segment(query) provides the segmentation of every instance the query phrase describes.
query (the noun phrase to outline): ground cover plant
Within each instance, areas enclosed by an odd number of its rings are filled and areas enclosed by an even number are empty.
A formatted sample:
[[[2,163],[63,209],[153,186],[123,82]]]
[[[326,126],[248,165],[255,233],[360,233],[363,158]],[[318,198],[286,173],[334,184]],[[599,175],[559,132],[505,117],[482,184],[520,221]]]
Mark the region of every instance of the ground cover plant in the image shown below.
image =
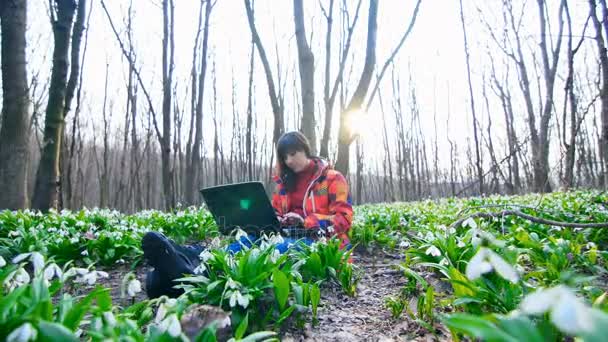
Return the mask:
[[[230,239],[220,236],[209,213],[203,209],[187,209],[171,213],[147,211],[128,216],[108,210],[91,210],[54,212],[44,215],[30,211],[0,212],[0,338],[10,340],[99,340],[124,338],[137,341],[152,340],[212,340],[216,339],[259,340],[296,337],[303,331],[322,331],[332,324],[332,302],[366,302],[371,285],[358,282],[376,275],[362,260],[381,256],[395,261],[385,273],[397,289],[377,303],[393,327],[406,322],[421,332],[442,339],[476,338],[490,341],[559,340],[574,337],[589,341],[603,340],[600,327],[608,326],[607,272],[608,218],[608,195],[600,192],[578,191],[545,195],[503,196],[358,206],[350,236],[355,248],[349,251],[340,250],[336,240],[320,241],[312,246],[300,246],[281,256],[272,247],[281,237],[268,235],[259,246],[231,255],[222,248]],[[142,279],[137,272],[142,266],[139,240],[148,230],[160,230],[179,242],[204,241],[210,248],[201,254],[201,265],[194,275],[184,278],[185,294],[176,299],[144,300],[141,293]],[[127,266],[121,278],[121,295],[113,296],[104,280],[113,269]]]

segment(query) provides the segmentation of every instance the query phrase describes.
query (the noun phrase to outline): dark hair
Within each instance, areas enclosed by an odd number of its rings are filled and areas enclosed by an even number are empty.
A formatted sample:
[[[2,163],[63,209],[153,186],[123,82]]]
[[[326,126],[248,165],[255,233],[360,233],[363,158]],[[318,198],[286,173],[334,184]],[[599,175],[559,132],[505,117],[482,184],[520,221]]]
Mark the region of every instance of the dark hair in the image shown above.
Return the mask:
[[[277,167],[278,175],[284,185],[287,192],[291,192],[295,189],[296,181],[296,175],[285,163],[285,161],[287,154],[302,150],[308,158],[311,158],[311,153],[308,139],[301,133],[297,131],[292,131],[283,134],[279,139],[277,143]]]

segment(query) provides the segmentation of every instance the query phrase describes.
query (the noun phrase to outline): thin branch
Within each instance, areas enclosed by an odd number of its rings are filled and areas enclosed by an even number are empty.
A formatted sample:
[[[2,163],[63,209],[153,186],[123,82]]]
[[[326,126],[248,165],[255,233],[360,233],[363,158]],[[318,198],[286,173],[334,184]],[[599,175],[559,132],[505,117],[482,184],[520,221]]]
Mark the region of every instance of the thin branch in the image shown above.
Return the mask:
[[[586,223],[566,222],[540,218],[538,217],[526,214],[518,210],[502,210],[504,211],[494,213],[484,212],[478,212],[462,218],[454,222],[450,227],[451,228],[459,227],[463,222],[470,218],[502,218],[505,216],[518,216],[532,222],[541,224],[572,228],[608,228],[608,222],[598,223]]]

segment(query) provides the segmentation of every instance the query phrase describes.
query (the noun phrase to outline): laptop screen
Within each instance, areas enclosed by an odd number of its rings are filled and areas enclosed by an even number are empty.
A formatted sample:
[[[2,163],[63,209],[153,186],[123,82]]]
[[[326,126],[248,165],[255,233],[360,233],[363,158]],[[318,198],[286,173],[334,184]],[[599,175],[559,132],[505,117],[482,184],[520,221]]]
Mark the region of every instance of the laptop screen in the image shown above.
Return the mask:
[[[211,187],[200,190],[204,200],[215,220],[221,233],[227,234],[238,227],[248,232],[256,234],[265,231],[278,231],[280,225],[276,217],[275,212],[261,182],[245,182]]]

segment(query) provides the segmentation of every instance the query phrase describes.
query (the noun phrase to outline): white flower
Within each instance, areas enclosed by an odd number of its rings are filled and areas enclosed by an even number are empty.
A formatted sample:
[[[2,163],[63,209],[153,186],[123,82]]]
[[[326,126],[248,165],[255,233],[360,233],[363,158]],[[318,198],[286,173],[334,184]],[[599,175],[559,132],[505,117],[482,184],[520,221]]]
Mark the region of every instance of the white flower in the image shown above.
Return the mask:
[[[227,282],[226,283],[226,287],[230,289],[237,289],[239,287],[239,283],[235,281],[231,278],[228,278]]]
[[[442,259],[439,263],[439,265],[446,266],[450,265],[449,264],[449,260],[448,262],[447,258],[442,258]]]
[[[521,311],[526,313],[535,315],[550,312],[550,318],[553,324],[563,332],[573,335],[578,333],[592,330],[593,326],[592,311],[568,287],[561,285],[552,288],[539,290],[526,296],[520,304]]]
[[[176,338],[180,336],[181,334],[181,326],[176,314],[173,313],[166,318],[160,323],[159,328],[162,332],[167,331],[172,337]]]
[[[69,239],[70,243],[74,244],[78,243],[79,239],[78,237],[73,237]]]
[[[136,294],[142,291],[141,287],[141,283],[138,279],[134,278],[131,280],[130,280],[127,286],[127,292],[130,297],[135,297]]]
[[[204,273],[206,270],[207,269],[205,264],[206,263],[202,262],[193,270],[194,274],[201,275],[199,274],[204,274]]]
[[[7,337],[7,342],[25,342],[29,341],[36,340],[37,336],[37,330],[28,322],[26,322],[10,333]]]
[[[425,252],[426,255],[429,255],[437,257],[441,255],[441,251],[435,246],[433,245],[428,248],[427,249]]]
[[[29,253],[23,253],[18,255],[14,258],[13,258],[12,262],[16,264],[29,258],[32,263],[34,267],[34,272],[37,273],[44,268],[44,257],[38,252],[31,252]]]
[[[462,248],[464,248],[466,245],[463,240],[458,239],[457,247]]]
[[[211,242],[210,241],[209,247],[215,249],[219,248],[221,244],[221,240],[217,237],[214,237]]]
[[[44,271],[44,278],[47,280],[51,280],[55,277],[59,278],[60,280],[62,277],[63,273],[60,267],[54,263],[52,263],[48,265]]]
[[[83,256],[88,256],[89,254],[88,255],[88,250],[83,250],[80,254]]]
[[[108,274],[106,272],[102,271],[91,271],[79,277],[75,280],[75,282],[80,283],[87,283],[88,285],[92,285],[96,283],[98,277],[101,278],[107,278]]]
[[[116,319],[112,312],[110,311],[108,311],[103,313],[103,317],[105,321],[110,327],[114,327],[117,323]]]
[[[274,249],[272,253],[271,253],[269,258],[272,263],[276,263],[280,256],[280,253],[278,249]]]
[[[18,231],[10,231],[8,234],[9,237],[16,237],[21,235],[22,234]]]
[[[240,241],[242,237],[248,238],[247,237],[247,233],[241,229],[240,228],[236,230],[235,240]]]
[[[0,267],[4,267],[6,264],[6,263],[5,259],[1,256],[0,257]]]
[[[248,305],[250,300],[251,295],[244,295],[244,296],[238,291],[233,291],[230,295],[229,301],[230,307],[233,307],[237,305],[237,304],[246,309]]]
[[[404,240],[400,242],[399,245],[400,248],[408,248],[410,246],[410,242],[405,240]]]
[[[473,229],[476,229],[477,227],[477,225],[475,221],[472,217],[470,217],[463,221],[462,226],[467,226]]]
[[[494,270],[503,278],[513,283],[518,283],[519,277],[516,271],[512,266],[502,259],[499,255],[487,248],[481,247],[477,253],[469,262],[466,269],[466,275],[468,279],[473,280],[477,279],[483,274],[487,273]]]
[[[212,258],[213,258],[214,255],[208,250],[207,249],[205,250],[199,254],[199,259],[203,261],[204,262],[206,262]]]
[[[432,232],[427,232],[424,239],[428,242],[430,242],[434,241],[436,237],[435,236]]]
[[[284,241],[283,237],[279,234],[274,234],[276,235],[271,236],[269,240],[269,243],[273,245],[280,244],[284,243]]]

